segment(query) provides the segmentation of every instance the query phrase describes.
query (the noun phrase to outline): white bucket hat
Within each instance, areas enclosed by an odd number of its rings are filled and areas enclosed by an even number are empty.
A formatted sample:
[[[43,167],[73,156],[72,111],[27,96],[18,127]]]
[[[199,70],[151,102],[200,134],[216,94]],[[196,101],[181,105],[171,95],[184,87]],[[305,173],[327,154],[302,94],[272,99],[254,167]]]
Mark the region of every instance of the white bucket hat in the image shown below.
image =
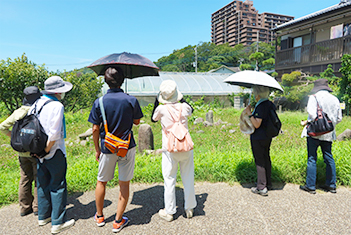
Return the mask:
[[[73,86],[70,82],[65,82],[61,77],[57,76],[51,76],[53,77],[49,77],[44,83],[44,88],[45,90],[41,93],[50,94],[61,93],[65,93],[71,90]]]
[[[162,82],[160,86],[160,91],[157,98],[160,103],[174,103],[182,99],[183,96],[177,88],[177,87],[176,83],[172,80],[166,80]]]

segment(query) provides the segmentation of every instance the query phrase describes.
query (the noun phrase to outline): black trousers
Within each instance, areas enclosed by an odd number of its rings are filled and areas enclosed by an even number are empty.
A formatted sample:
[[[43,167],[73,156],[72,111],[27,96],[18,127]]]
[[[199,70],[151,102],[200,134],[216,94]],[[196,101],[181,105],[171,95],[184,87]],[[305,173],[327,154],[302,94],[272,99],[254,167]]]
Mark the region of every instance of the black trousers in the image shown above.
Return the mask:
[[[260,191],[261,190],[268,186],[269,187],[273,186],[272,185],[271,178],[271,166],[270,151],[270,147],[272,140],[273,139],[261,140],[252,140],[251,138],[251,147],[255,161],[257,172],[257,187]]]

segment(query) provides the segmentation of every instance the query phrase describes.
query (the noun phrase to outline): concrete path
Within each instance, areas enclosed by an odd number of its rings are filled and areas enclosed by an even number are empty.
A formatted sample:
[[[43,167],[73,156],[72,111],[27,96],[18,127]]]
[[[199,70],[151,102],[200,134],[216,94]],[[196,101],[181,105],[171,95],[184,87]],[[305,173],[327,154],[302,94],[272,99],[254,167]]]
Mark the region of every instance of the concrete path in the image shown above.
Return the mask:
[[[269,197],[264,197],[251,193],[249,186],[236,185],[232,186],[224,183],[197,183],[195,187],[196,197],[198,205],[195,210],[195,218],[189,219],[184,218],[183,199],[183,190],[179,186],[176,191],[178,210],[175,216],[175,220],[171,222],[163,221],[157,214],[158,210],[163,207],[163,184],[148,185],[144,184],[132,184],[129,202],[125,215],[131,219],[130,224],[118,234],[251,234],[351,234],[351,188],[339,187],[336,195],[318,190],[316,195],[312,195],[303,191],[299,190],[299,186],[290,184],[279,186],[274,190],[269,192]],[[112,234],[112,224],[115,214],[119,188],[107,189],[104,212],[107,223],[104,227],[98,228],[93,221],[95,211],[94,192],[78,193],[69,197],[67,209],[67,218],[74,218],[76,222],[75,226],[60,234]],[[16,203],[0,209],[0,234],[50,234],[50,224],[41,227],[37,226],[37,218],[32,214],[25,217],[19,217],[19,207]]]

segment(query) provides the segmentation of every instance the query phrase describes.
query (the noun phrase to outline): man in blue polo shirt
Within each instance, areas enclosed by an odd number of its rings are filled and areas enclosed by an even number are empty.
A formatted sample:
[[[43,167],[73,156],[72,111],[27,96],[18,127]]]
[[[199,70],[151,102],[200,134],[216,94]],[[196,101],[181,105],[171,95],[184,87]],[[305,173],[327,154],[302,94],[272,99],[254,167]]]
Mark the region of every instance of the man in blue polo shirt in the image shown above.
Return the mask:
[[[99,104],[99,99],[95,100],[88,119],[93,125],[93,138],[96,154],[96,159],[99,163],[99,170],[97,180],[97,184],[95,192],[96,202],[96,207],[97,211],[94,217],[94,219],[99,227],[105,225],[103,210],[104,200],[107,182],[113,179],[116,163],[118,163],[119,181],[120,190],[116,216],[113,225],[112,232],[118,232],[129,223],[129,219],[123,216],[124,211],[128,202],[129,194],[129,184],[133,176],[135,160],[136,144],[134,139],[132,130],[133,124],[138,125],[143,115],[139,103],[135,97],[126,94],[120,88],[124,80],[123,71],[119,68],[115,68],[109,67],[105,73],[105,82],[109,85],[109,89],[103,97],[103,103],[109,132],[114,135],[124,140],[128,140],[129,134],[131,134],[130,142],[127,155],[123,158],[111,153],[104,145],[105,133],[102,116]],[[99,137],[101,137],[101,147],[99,144]]]

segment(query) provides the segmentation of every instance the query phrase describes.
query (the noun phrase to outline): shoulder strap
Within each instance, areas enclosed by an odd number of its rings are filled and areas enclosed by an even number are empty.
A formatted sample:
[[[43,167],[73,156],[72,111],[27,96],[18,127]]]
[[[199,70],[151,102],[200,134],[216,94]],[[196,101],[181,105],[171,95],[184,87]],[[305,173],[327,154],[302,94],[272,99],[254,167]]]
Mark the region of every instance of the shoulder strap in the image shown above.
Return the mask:
[[[46,101],[41,107],[38,112],[36,112],[38,100],[35,102],[35,105],[31,112],[31,114],[34,114],[39,115],[45,105],[53,101],[54,100],[50,99]]]
[[[50,99],[48,100],[42,105],[37,114],[39,115],[45,105],[55,100]]]
[[[104,108],[103,103],[103,96],[99,98],[99,104],[101,112],[103,118],[103,122],[105,130],[105,134],[107,134],[108,133],[107,122]]]
[[[176,119],[175,115],[167,105],[165,105],[172,117],[176,122],[179,122],[180,120],[181,115],[182,111],[182,105],[180,105],[179,117],[177,118]]]
[[[315,97],[317,104],[317,109],[321,109],[322,110],[319,105],[316,95],[314,94],[313,96]]]

